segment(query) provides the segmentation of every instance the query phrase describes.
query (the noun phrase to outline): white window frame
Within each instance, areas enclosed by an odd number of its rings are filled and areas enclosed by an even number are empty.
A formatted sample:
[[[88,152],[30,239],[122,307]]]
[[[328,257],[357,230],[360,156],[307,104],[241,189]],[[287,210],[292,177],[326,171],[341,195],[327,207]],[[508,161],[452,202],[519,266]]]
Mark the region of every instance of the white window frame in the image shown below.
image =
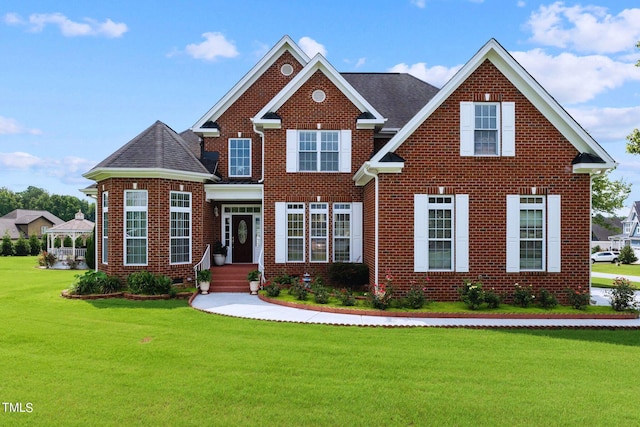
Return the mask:
[[[427,216],[427,265],[429,271],[453,271],[455,263],[455,222],[454,217],[455,213],[454,206],[454,197],[451,195],[428,195]],[[431,257],[431,244],[441,243],[440,242],[444,243],[448,242],[450,244],[449,267],[431,267],[432,260]],[[431,217],[432,212],[436,211],[449,212],[449,218]],[[439,235],[439,232],[450,232],[449,236]],[[448,222],[448,227],[440,226],[440,222]]]
[[[507,195],[507,219],[506,272],[533,271],[561,272],[561,195]],[[520,212],[524,209],[539,209],[542,204],[543,231],[542,256],[542,269],[526,269],[521,267],[521,239],[521,235]],[[543,203],[528,203],[526,198],[541,197]]]
[[[285,248],[286,254],[286,262],[295,263],[304,263],[305,261],[306,248],[305,209],[305,203],[287,203],[286,208],[286,244]],[[301,241],[301,253],[302,259],[296,260],[297,259],[292,260],[289,248],[290,241]],[[290,227],[291,223],[290,219],[290,215],[303,215],[300,220],[295,221],[301,225],[301,229],[296,230],[301,231],[301,235],[292,235],[292,231],[296,231]]]
[[[353,255],[352,246],[352,229],[353,225],[352,216],[352,207],[351,203],[334,203],[333,208],[333,262],[353,262],[352,253]],[[336,241],[344,241],[348,242],[346,246],[349,253],[347,259],[338,259],[336,254],[338,245]],[[348,224],[344,227],[338,227],[338,222],[345,222]],[[340,221],[339,215],[345,215],[346,219]],[[337,233],[341,230],[341,234]]]
[[[188,192],[172,191],[170,193],[170,216],[169,220],[170,224],[169,231],[169,260],[171,265],[190,264],[192,260],[192,193]],[[187,222],[186,227],[179,228],[187,232],[187,235],[175,235],[174,230],[178,230],[174,228],[174,214],[186,214],[188,217],[182,219],[182,222]],[[188,241],[187,246],[187,253],[178,254],[173,252],[174,248],[173,242],[183,240],[185,239]],[[182,261],[174,261],[174,257],[179,255],[186,255],[187,259]],[[174,206],[174,204],[182,204],[182,206]],[[178,197],[182,195],[182,199]],[[176,221],[180,222],[177,218]]]
[[[319,263],[327,263],[329,260],[329,207],[328,203],[321,202],[309,203],[309,228],[310,232],[309,241],[309,258],[310,262]],[[314,244],[317,244],[319,248],[324,242],[324,251],[314,250]],[[314,259],[314,256],[317,256],[320,255],[322,259]]]
[[[469,196],[465,194],[452,195],[448,194],[439,195],[427,194],[414,194],[414,272],[425,272],[446,271],[469,272]],[[446,209],[451,210],[452,229],[451,267],[451,269],[429,268],[429,242],[437,240],[429,235],[429,209]],[[451,198],[445,203],[443,198]]]
[[[123,251],[124,265],[129,266],[146,266],[148,263],[148,224],[149,220],[148,213],[148,192],[145,190],[124,190],[124,224]],[[129,221],[128,216],[129,213],[135,213],[137,212],[144,213],[144,221],[145,225],[143,231],[143,236],[127,236],[127,226]],[[127,250],[129,242],[138,241],[144,241],[145,252],[143,262],[129,262]],[[135,194],[133,193],[144,194],[145,196],[145,205],[128,205],[128,194]]]
[[[228,165],[229,177],[251,177],[252,173],[252,140],[249,138],[229,138],[228,143],[228,154],[229,152]],[[247,173],[243,174],[232,172],[235,166],[237,172],[238,166],[237,161],[241,159],[245,161],[245,157],[234,157],[234,151],[238,151],[238,147],[233,147],[233,143],[242,141],[248,144],[248,161],[248,165],[246,165]],[[236,166],[232,165],[234,158],[236,161]],[[242,166],[243,169],[246,166]]]
[[[300,130],[298,133],[298,171],[303,172],[340,172],[340,132],[335,130]],[[338,158],[334,169],[323,169],[323,154],[331,154]],[[315,163],[315,168],[311,169],[302,169],[302,153],[311,153]],[[323,136],[327,135],[331,135],[337,137],[337,148],[329,150],[325,146],[323,151]],[[316,137],[311,139],[314,141],[315,147],[309,150],[304,150],[301,146],[301,137],[306,134]]]
[[[546,271],[546,214],[546,202],[544,196],[538,196],[532,195],[530,196],[521,196],[519,205],[520,227],[520,232],[519,239],[520,243],[519,252],[519,271]],[[530,267],[522,264],[529,258],[523,256],[528,253],[528,249],[523,247],[526,242],[533,243],[539,243],[540,249],[540,259],[533,258],[541,263],[539,267]],[[539,217],[540,225],[537,227],[529,222],[531,218],[523,218],[523,212],[539,212]],[[533,233],[535,235],[523,235]],[[528,221],[525,223],[522,221]]]
[[[351,154],[352,144],[351,139],[352,135],[351,130],[304,130],[288,129],[286,132],[286,172],[289,173],[351,173]],[[321,159],[322,155],[321,136],[319,136],[323,133],[333,132],[337,132],[338,138],[338,161],[337,170],[322,171],[322,163]],[[299,136],[301,132],[306,132],[315,133],[316,137],[316,146],[314,151],[316,154],[316,166],[314,170],[300,170],[300,147]]]
[[[101,250],[102,263],[106,265],[108,264],[108,233],[109,235],[108,226],[109,223],[108,218],[108,209],[109,211],[108,202],[108,192],[103,192],[102,195],[102,252]]]
[[[505,157],[515,156],[515,102],[460,102],[460,156],[490,157],[503,156]],[[476,132],[484,128],[476,128],[476,106],[482,105],[496,105],[496,129],[497,133],[496,138],[496,153],[490,154],[476,153],[476,147],[475,138]]]

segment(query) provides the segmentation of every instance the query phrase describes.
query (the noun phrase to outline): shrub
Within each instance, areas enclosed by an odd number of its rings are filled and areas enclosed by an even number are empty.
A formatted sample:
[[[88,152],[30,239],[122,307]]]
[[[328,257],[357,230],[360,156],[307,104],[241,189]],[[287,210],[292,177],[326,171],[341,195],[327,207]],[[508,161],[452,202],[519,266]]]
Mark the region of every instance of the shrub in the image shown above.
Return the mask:
[[[384,310],[389,307],[392,299],[393,293],[393,288],[392,284],[393,278],[388,272],[385,276],[385,282],[371,287],[370,296],[370,302],[373,307],[380,310]]]
[[[159,274],[154,277],[154,286],[151,295],[169,294],[172,288],[173,281],[168,275]]]
[[[14,251],[16,256],[25,256],[29,255],[31,250],[29,240],[25,239],[21,234],[14,246]]]
[[[427,301],[425,295],[426,288],[415,285],[413,285],[410,289],[405,295],[406,303],[407,307],[413,309],[419,309],[423,307]]]
[[[485,302],[487,303],[487,307],[491,309],[494,309],[499,307],[501,303],[501,297],[497,294],[496,294],[494,289],[489,290],[485,291]]]
[[[7,230],[6,230],[4,235],[2,239],[2,242],[0,246],[0,255],[5,256],[12,256],[13,254],[13,244]]]
[[[557,306],[558,302],[556,296],[552,293],[543,288],[539,291],[538,300],[538,305],[542,308],[547,309],[551,309]]]
[[[32,234],[29,239],[30,249],[30,255],[35,256],[39,254],[41,250],[40,245],[40,239],[34,234]]]
[[[70,290],[71,293],[79,295],[87,295],[91,294],[102,293],[101,286],[101,281],[107,278],[107,275],[103,272],[88,271],[81,275],[80,274],[76,275],[76,281],[72,286]]]
[[[38,261],[40,266],[45,266],[43,267],[49,268],[54,265],[56,261],[56,257],[54,254],[44,251],[40,254]]]
[[[207,269],[202,269],[197,272],[196,279],[198,283],[203,282],[210,282],[212,277],[211,270]]]
[[[535,300],[535,296],[531,285],[527,286],[520,286],[517,282],[514,286],[513,304],[521,307],[526,308],[530,306]]]
[[[66,235],[63,241],[64,243],[64,247],[69,248],[71,248],[73,245],[73,241],[71,237]]]
[[[594,253],[602,251],[601,247],[598,245],[594,246],[591,250],[591,253],[594,254]]]
[[[145,270],[141,270],[130,274],[127,278],[127,285],[131,293],[136,294],[152,294],[148,292],[154,287],[154,278],[153,274]]]
[[[320,286],[316,286],[314,290],[314,301],[319,304],[327,304],[329,301],[329,293],[326,287],[325,287],[321,285]]]
[[[353,290],[363,288],[369,281],[369,269],[367,265],[363,263],[347,263],[337,262],[329,265],[327,273],[330,282],[337,287],[341,287],[348,288]]]
[[[77,269],[79,262],[77,259],[73,258],[68,258],[65,262],[69,268],[69,269],[73,270]]]
[[[99,283],[100,293],[105,294],[116,293],[121,291],[123,287],[121,280],[115,276],[105,276]]]
[[[276,282],[268,282],[264,287],[264,289],[269,297],[275,297],[279,296],[280,292],[280,287],[278,283]]]
[[[634,249],[627,245],[622,248],[619,253],[618,258],[619,262],[623,264],[630,264],[637,261],[638,259],[635,254]]]
[[[305,284],[302,279],[293,282],[292,286],[289,289],[289,294],[295,296],[298,300],[303,301],[307,300],[308,290]]]
[[[609,297],[611,306],[614,310],[619,311],[638,309],[640,304],[635,301],[635,293],[630,281],[626,278],[618,277],[613,282],[614,288],[607,292]]]
[[[85,262],[90,269],[95,269],[95,228],[94,226],[91,236],[88,238],[86,243],[87,247],[85,258]]]
[[[350,289],[346,288],[344,288],[339,292],[339,297],[340,301],[343,306],[355,306],[356,304],[356,300],[352,293]]]
[[[589,305],[590,301],[590,294],[588,288],[584,288],[580,285],[575,289],[567,288],[566,291],[568,296],[569,302],[572,307],[576,309],[583,310]]]
[[[458,290],[461,296],[461,300],[472,310],[477,310],[485,301],[485,293],[482,288],[482,282],[473,282],[465,279],[463,287]]]
[[[296,282],[294,278],[285,273],[282,274],[273,278],[273,282],[283,287],[288,288]]]

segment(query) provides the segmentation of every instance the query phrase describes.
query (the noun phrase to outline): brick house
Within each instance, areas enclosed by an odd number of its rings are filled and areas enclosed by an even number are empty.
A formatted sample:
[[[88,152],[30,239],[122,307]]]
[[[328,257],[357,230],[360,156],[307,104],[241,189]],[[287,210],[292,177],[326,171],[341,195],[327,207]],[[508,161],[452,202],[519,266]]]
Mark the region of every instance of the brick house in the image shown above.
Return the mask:
[[[325,274],[331,262],[364,262],[370,267],[370,284],[379,283],[387,272],[394,276],[394,286],[401,290],[428,276],[429,299],[455,300],[463,279],[478,280],[500,292],[510,290],[515,282],[562,293],[567,286],[590,285],[590,175],[614,167],[616,163],[495,40],[489,40],[441,90],[403,73],[339,73],[322,55],[310,58],[286,35],[220,100],[187,131],[179,134],[158,121],[84,175],[97,184],[84,191],[97,197],[97,268],[123,277],[139,268],[168,274],[177,279],[193,277],[193,268],[210,244],[220,240],[229,246],[226,264],[256,264],[267,278],[280,274]]]

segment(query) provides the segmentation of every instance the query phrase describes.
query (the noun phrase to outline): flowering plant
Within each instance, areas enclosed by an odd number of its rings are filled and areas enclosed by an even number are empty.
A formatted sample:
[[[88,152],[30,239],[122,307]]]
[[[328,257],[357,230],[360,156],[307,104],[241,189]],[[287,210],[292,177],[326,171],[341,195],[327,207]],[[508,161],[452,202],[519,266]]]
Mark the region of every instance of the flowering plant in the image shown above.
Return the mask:
[[[406,303],[409,308],[415,309],[419,309],[423,307],[427,301],[426,294],[427,288],[426,286],[429,280],[427,276],[424,280],[424,285],[422,286],[418,285],[416,281],[411,281],[411,286],[410,290],[406,293]]]
[[[473,282],[465,279],[463,287],[458,290],[461,295],[461,300],[472,310],[477,310],[485,301],[485,293],[482,288],[482,282]]]
[[[617,277],[613,282],[614,288],[607,292],[610,302],[612,308],[617,311],[631,310],[640,308],[640,304],[635,299],[635,293],[630,281],[628,279],[621,277]]]
[[[535,299],[535,295],[533,291],[533,287],[531,285],[527,286],[522,286],[515,282],[514,288],[515,288],[514,292],[513,301],[514,305],[517,305],[521,307],[526,308],[533,303]]]
[[[268,297],[275,297],[279,296],[280,292],[280,285],[276,282],[267,282],[263,287],[263,288],[266,292]]]
[[[566,290],[570,304],[575,309],[583,310],[589,305],[590,301],[590,293],[588,288],[584,288],[580,285],[575,289],[567,288]]]
[[[381,310],[385,310],[390,305],[393,292],[392,284],[393,278],[388,272],[385,276],[385,283],[377,284],[372,287],[371,294],[371,302],[373,307]]]

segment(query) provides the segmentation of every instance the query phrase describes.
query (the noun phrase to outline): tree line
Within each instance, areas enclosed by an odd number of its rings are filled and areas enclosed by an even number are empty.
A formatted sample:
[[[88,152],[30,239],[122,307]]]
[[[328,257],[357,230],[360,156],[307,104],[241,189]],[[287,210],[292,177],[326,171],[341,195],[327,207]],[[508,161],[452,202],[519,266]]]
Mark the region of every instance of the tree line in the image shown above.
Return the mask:
[[[19,192],[14,192],[5,187],[0,187],[0,217],[16,209],[41,210],[46,210],[64,221],[68,221],[74,218],[76,213],[80,211],[84,214],[85,219],[95,222],[95,203],[91,203],[86,200],[82,200],[75,196],[51,194],[44,189],[33,186],[29,186],[26,190]]]

